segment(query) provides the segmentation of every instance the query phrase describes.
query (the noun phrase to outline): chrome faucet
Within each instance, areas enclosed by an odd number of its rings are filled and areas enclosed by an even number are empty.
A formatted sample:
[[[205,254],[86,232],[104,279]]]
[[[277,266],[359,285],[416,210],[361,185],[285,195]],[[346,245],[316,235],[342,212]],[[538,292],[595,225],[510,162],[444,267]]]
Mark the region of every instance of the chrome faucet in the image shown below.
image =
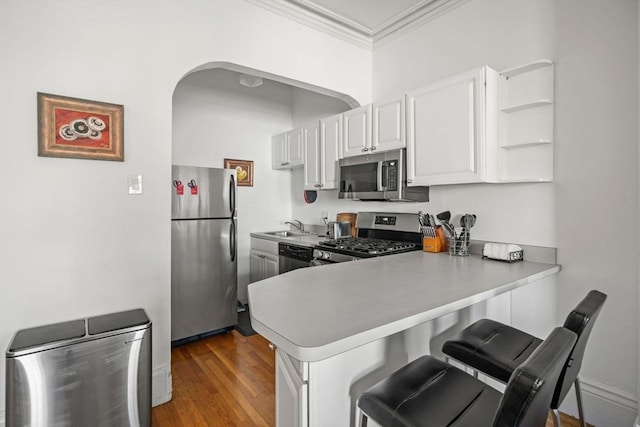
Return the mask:
[[[300,231],[300,232],[304,232],[304,225],[301,221],[297,220],[293,220],[293,222],[287,221],[286,220],[285,224],[289,224]]]

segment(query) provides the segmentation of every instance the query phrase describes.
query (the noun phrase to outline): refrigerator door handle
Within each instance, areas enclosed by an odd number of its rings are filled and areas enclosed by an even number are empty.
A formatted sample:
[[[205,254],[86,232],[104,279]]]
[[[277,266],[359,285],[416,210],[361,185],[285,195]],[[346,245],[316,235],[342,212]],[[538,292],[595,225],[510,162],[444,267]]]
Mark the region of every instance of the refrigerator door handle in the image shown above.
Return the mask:
[[[230,251],[230,257],[232,262],[234,262],[236,258],[236,233],[235,222],[232,218],[231,220],[230,227],[230,237],[229,241]]]
[[[230,175],[229,187],[230,195],[230,209],[231,217],[235,217],[236,203],[236,192],[235,177],[234,175]]]

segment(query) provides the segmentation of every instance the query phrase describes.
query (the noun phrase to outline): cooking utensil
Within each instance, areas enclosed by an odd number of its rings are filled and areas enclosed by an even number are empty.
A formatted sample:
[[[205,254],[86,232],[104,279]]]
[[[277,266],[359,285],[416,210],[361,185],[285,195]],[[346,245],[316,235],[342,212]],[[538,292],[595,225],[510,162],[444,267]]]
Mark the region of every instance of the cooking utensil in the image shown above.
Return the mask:
[[[436,216],[441,222],[451,237],[455,238],[456,236],[455,231],[453,226],[449,221],[451,217],[451,215],[450,211],[445,211],[440,213]]]

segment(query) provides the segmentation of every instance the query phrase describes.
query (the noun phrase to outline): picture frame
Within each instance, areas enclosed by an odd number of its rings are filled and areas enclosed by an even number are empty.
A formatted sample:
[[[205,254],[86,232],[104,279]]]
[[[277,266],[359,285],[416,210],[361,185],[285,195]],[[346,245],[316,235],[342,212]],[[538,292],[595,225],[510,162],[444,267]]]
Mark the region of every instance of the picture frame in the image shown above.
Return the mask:
[[[229,169],[235,169],[237,173],[236,177],[238,186],[253,186],[253,161],[246,160],[228,159],[224,159],[224,168]]]
[[[123,121],[124,113],[123,105],[95,101],[37,92],[38,116],[38,156],[47,157],[57,157],[114,161],[124,161]]]

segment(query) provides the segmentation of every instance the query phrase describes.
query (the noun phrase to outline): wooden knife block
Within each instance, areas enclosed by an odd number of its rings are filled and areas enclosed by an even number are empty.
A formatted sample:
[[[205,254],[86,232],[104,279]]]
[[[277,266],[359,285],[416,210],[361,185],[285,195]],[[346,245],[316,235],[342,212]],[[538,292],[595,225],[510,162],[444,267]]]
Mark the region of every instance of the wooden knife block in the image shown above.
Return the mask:
[[[423,237],[423,251],[435,253],[440,252],[446,252],[448,249],[448,245],[446,237],[443,228],[440,226],[435,227],[436,237]]]

